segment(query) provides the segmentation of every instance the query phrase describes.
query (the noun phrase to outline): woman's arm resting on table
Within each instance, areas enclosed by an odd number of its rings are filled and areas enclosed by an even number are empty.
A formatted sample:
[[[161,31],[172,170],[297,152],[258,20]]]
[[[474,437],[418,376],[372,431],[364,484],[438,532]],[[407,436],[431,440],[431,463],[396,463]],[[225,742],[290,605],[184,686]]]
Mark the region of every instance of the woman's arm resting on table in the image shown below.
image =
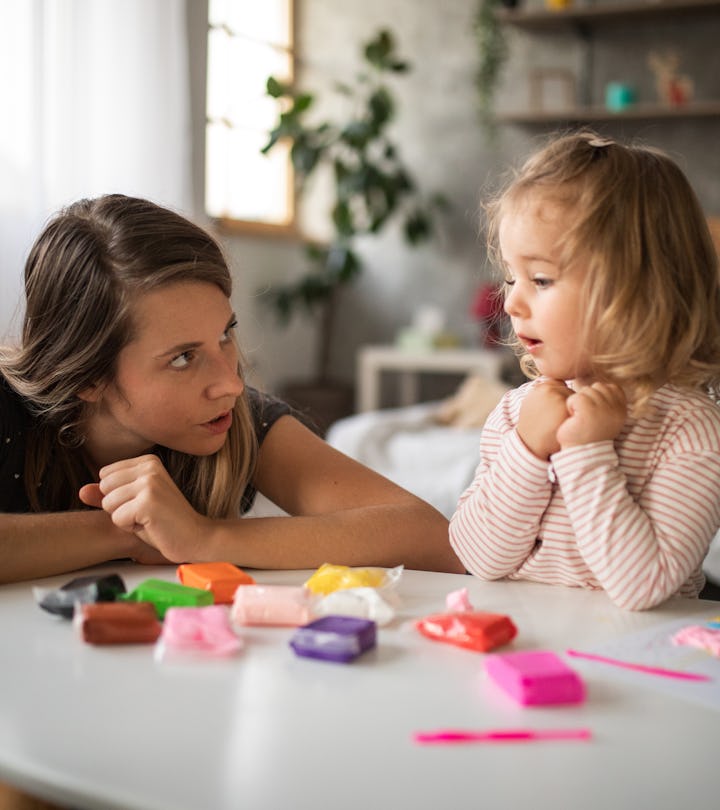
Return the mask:
[[[173,562],[226,561],[252,568],[313,568],[327,561],[336,564],[394,566],[402,563],[411,568],[455,572],[464,572],[449,544],[447,519],[433,507],[330,447],[292,417],[284,416],[272,426],[260,448],[254,484],[263,494],[291,516],[211,520],[195,511],[177,488],[156,456],[142,456],[102,468],[100,486],[82,488],[83,501],[102,506],[119,528],[156,549]]]
[[[0,584],[43,577],[71,571],[121,558],[132,557],[142,562],[160,564],[165,561],[153,548],[146,546],[135,536],[117,529],[103,511],[75,511],[49,514],[0,514]]]
[[[261,447],[256,480],[258,490],[295,518],[258,518],[244,521],[237,547],[249,567],[314,567],[325,562],[350,565],[370,565],[391,566],[402,564],[409,568],[464,573],[464,569],[449,544],[447,518],[427,503],[331,447],[291,417],[282,417],[271,429]]]

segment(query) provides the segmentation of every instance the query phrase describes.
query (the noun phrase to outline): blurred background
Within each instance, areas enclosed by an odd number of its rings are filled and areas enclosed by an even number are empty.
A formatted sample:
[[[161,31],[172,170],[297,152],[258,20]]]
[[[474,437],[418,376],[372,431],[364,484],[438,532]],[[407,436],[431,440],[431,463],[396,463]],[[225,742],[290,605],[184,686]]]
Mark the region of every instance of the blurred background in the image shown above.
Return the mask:
[[[269,74],[314,97],[306,121],[352,122],[347,87],[363,87],[358,75],[371,65],[362,49],[382,31],[392,32],[394,52],[407,69],[388,72],[382,81],[394,105],[386,131],[419,191],[443,196],[446,204],[434,210],[432,237],[412,247],[392,218],[378,233],[358,233],[351,241],[363,268],[334,298],[334,321],[328,349],[328,376],[351,388],[356,384],[360,351],[371,345],[427,351],[487,349],[477,300],[490,276],[479,226],[480,205],[506,172],[553,130],[587,123],[609,134],[640,139],[671,151],[688,174],[709,217],[720,213],[720,1],[662,0],[656,3],[531,0],[507,6],[497,0],[266,0],[262,2],[187,0],[1,0],[0,11],[3,125],[0,129],[0,333],[8,340],[18,333],[22,264],[32,241],[51,211],[76,198],[117,191],[147,197],[176,209],[214,231],[225,248],[235,280],[234,302],[239,318],[239,335],[254,383],[281,393],[288,381],[317,378],[319,313],[295,305],[286,324],[279,321],[272,294],[307,273],[306,241],[326,245],[332,237],[332,176],[321,171],[295,196],[286,150],[280,145],[260,156],[283,107],[264,92]],[[435,385],[455,386],[465,373],[436,375]]]

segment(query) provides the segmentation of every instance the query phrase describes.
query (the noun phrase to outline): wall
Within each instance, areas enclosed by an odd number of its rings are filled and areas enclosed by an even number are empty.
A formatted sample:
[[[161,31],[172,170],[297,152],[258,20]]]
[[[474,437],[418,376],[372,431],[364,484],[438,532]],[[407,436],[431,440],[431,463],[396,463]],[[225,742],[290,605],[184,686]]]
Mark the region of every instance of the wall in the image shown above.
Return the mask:
[[[454,331],[472,338],[473,326],[467,314],[468,302],[485,269],[477,225],[479,198],[518,157],[530,151],[541,132],[516,126],[501,128],[497,142],[490,147],[478,126],[473,72],[478,63],[472,25],[476,2],[469,0],[297,0],[297,41],[303,57],[299,78],[309,89],[321,91],[338,78],[351,76],[359,63],[359,46],[383,26],[396,32],[402,54],[412,63],[413,71],[395,83],[401,109],[394,129],[408,164],[425,190],[443,192],[453,204],[451,215],[441,219],[439,237],[432,245],[410,251],[395,232],[361,244],[368,271],[342,299],[332,370],[342,379],[353,380],[356,348],[363,343],[391,341],[399,327],[408,324],[416,307],[429,301],[442,307]],[[281,331],[254,294],[260,287],[296,273],[302,262],[293,243],[231,238],[226,241],[237,279],[236,303],[242,320],[241,335],[258,380],[271,388],[290,377],[302,377],[311,370],[314,330],[308,321],[296,321],[288,331]],[[601,98],[606,80],[638,76],[643,94],[653,94],[652,75],[645,64],[646,51],[665,42],[681,42],[682,67],[695,77],[698,95],[720,97],[720,51],[711,44],[718,41],[718,20],[709,20],[684,27],[675,23],[619,27],[595,54],[595,95]],[[637,135],[673,152],[685,167],[709,213],[720,213],[719,121],[684,121],[603,125],[602,130],[616,135]],[[511,109],[528,105],[527,70],[533,65],[580,67],[581,52],[576,39],[567,36],[543,38],[510,31],[512,54],[500,95],[499,108]],[[198,61],[203,59],[204,20],[200,3],[190,3],[196,103],[202,92]],[[201,169],[196,170],[196,185],[201,188]],[[202,122],[195,135],[202,138]]]

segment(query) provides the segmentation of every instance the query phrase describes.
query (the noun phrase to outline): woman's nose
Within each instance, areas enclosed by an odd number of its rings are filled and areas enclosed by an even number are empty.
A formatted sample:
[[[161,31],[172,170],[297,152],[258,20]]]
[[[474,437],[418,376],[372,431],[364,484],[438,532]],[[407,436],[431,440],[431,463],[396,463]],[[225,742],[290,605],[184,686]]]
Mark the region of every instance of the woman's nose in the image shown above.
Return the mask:
[[[207,394],[210,399],[218,399],[224,397],[238,397],[243,393],[244,387],[244,382],[239,372],[238,359],[236,356],[231,357],[221,356],[214,365],[212,379],[207,388]]]

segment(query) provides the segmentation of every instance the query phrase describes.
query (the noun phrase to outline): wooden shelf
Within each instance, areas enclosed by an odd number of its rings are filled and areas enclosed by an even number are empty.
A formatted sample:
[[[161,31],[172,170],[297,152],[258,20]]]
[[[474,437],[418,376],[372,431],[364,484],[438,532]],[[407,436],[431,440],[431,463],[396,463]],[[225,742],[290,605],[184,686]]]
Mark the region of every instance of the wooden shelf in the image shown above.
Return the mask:
[[[529,110],[525,112],[497,113],[497,121],[504,123],[529,124],[600,122],[608,121],[666,119],[709,118],[720,118],[720,101],[699,101],[680,106],[673,107],[657,104],[636,104],[620,112],[614,112],[602,107],[581,107],[560,111],[545,111]]]
[[[556,10],[539,8],[527,10],[519,9],[498,9],[497,16],[501,23],[527,29],[558,29],[569,26],[622,23],[632,19],[642,20],[667,19],[693,15],[708,11],[717,11],[720,7],[720,0],[647,0],[647,2],[617,2],[571,6],[566,9]]]

